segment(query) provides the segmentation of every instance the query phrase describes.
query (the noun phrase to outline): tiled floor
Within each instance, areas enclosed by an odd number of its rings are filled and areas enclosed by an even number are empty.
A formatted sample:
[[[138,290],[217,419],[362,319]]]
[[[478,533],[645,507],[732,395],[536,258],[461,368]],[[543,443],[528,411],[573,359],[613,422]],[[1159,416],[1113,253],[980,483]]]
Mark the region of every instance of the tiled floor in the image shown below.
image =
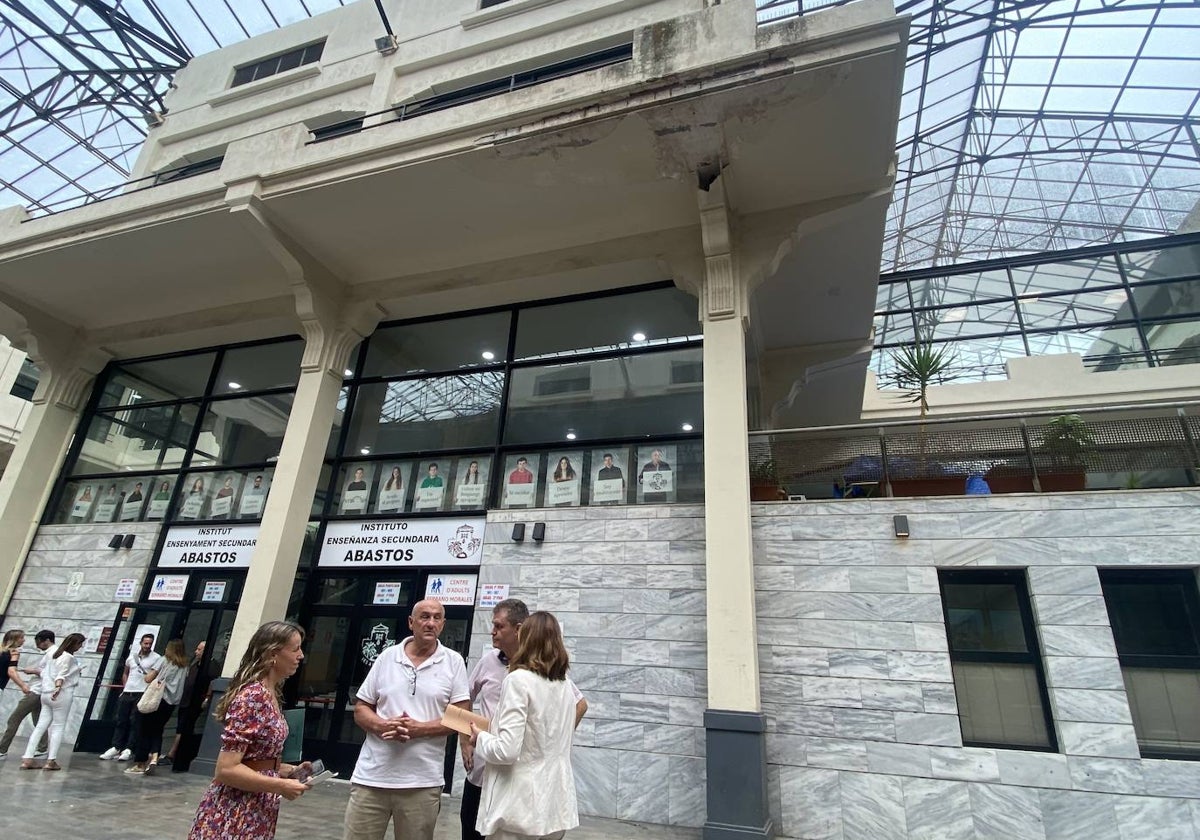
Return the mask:
[[[92,754],[67,755],[62,772],[21,771],[19,755],[25,744],[17,742],[8,758],[0,762],[0,786],[5,804],[0,810],[0,838],[7,840],[41,840],[63,838],[74,840],[181,840],[186,837],[197,804],[207,785],[207,780],[195,774],[162,772],[149,778],[127,776],[122,772],[129,763],[101,762]],[[321,784],[296,802],[283,802],[276,840],[336,840],[342,836],[342,819],[350,786],[344,782]],[[699,831],[584,817],[580,828],[567,834],[568,840],[697,840]],[[458,799],[444,798],[435,840],[459,840]]]

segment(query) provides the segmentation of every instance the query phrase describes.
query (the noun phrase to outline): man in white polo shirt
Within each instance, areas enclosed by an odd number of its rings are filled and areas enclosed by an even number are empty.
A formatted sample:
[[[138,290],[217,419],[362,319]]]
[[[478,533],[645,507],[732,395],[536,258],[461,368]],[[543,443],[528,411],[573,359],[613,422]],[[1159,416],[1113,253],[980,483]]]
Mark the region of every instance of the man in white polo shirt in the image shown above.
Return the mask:
[[[138,646],[127,658],[122,679],[123,691],[119,698],[112,746],[98,757],[103,760],[128,761],[132,755],[132,746],[137,742],[140,731],[140,719],[136,706],[148,684],[157,674],[163,662],[162,656],[154,652],[155,635],[146,632],[139,640]]]
[[[453,704],[469,709],[470,697],[464,660],[459,654],[438,641],[445,624],[445,611],[438,601],[426,600],[416,603],[408,620],[411,636],[380,654],[358,691],[354,718],[367,735],[351,778],[353,784],[345,818],[344,840],[383,840],[389,822],[394,820],[393,837],[404,840],[432,840],[440,808],[447,736],[453,732],[440,723],[446,705]]]

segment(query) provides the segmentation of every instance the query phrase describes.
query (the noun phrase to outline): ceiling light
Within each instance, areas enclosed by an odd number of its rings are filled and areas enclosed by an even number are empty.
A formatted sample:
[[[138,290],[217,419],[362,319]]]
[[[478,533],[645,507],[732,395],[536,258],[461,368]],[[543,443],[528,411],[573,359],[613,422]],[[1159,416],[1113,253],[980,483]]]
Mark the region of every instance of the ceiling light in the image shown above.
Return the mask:
[[[344,376],[347,377],[352,377],[354,372],[350,369],[345,369],[344,372]]]
[[[237,382],[232,382],[232,381],[228,383],[228,387],[232,390],[238,390],[242,388],[241,384]]]
[[[493,360],[495,358],[495,354],[492,351],[484,350],[481,355],[484,360],[489,361]]]
[[[369,455],[371,450],[367,447],[364,447],[360,449],[360,453],[363,455]]]
[[[573,432],[568,432],[566,435],[566,439],[569,440],[575,440],[577,435]]]
[[[693,424],[684,422],[682,425],[682,431],[689,432],[693,431]]]
[[[641,342],[646,340],[646,335],[641,332],[635,332],[632,337],[633,342]]]

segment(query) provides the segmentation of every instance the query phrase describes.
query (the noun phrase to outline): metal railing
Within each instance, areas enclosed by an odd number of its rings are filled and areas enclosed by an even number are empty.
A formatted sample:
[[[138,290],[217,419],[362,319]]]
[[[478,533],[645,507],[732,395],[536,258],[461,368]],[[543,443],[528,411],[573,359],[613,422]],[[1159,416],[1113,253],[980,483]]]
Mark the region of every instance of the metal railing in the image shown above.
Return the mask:
[[[808,498],[851,498],[885,496],[959,495],[977,493],[1045,492],[1198,486],[1200,471],[1200,403],[1082,409],[1069,412],[1042,412],[904,421],[750,432],[750,476],[759,501],[801,496]]]

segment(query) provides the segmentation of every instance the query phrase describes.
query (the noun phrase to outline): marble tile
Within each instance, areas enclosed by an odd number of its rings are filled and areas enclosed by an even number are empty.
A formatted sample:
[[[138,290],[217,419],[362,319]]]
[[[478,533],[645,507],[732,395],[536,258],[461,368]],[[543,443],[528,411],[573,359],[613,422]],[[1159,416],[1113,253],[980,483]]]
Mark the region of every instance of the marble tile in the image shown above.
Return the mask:
[[[793,591],[796,587],[796,569],[792,566],[773,566],[759,565],[754,568],[755,588],[760,593],[769,592],[773,590],[784,591]]]
[[[913,623],[914,642],[912,650],[919,651],[929,651],[948,652],[948,641],[944,623]]]
[[[1160,796],[1200,799],[1200,762],[1188,761],[1145,760],[1141,763],[1146,789]]]
[[[994,565],[1011,565],[1020,567],[1047,566],[1051,567],[1061,565],[1062,561],[1062,545],[1060,540],[1047,538],[1011,538],[994,540],[992,547],[994,554]]]
[[[978,512],[961,516],[960,529],[963,537],[997,539],[1020,532],[1022,528],[1022,519],[1023,511],[1001,510],[999,511]]]
[[[895,716],[903,713],[862,709],[843,709],[835,708],[831,710],[834,723],[834,737],[870,740],[895,741],[896,737]]]
[[[1080,688],[1089,688],[1103,690],[1123,691],[1125,687],[1118,659],[1106,657],[1076,657],[1048,656],[1044,658],[1048,684],[1055,689]]]
[[[844,568],[815,566],[796,566],[794,570],[794,585],[796,589],[807,591],[819,591],[842,592],[858,591],[852,581],[852,570]]]
[[[808,704],[826,706],[860,708],[862,704],[858,680],[835,677],[805,676],[801,678],[801,702]]]
[[[775,711],[776,724],[778,731],[782,732],[820,737],[836,737],[840,734],[836,730],[834,710],[826,708],[799,706],[793,704],[789,697],[782,705],[778,705]]]
[[[756,566],[776,565],[793,566],[798,564],[821,563],[820,551],[826,543],[814,541],[796,543],[789,539],[779,540],[768,540],[755,538],[753,542],[753,553]]]
[[[1107,625],[1102,627],[1082,626],[1044,626],[1040,628],[1043,653],[1047,656],[1100,656],[1115,657],[1116,651],[1111,629]]]
[[[807,762],[809,766],[851,771],[866,771],[868,767],[868,751],[866,742],[842,739],[813,737],[807,739]]]
[[[924,711],[929,713],[957,715],[958,709],[954,686],[949,683],[921,683]]]
[[[780,768],[781,835],[809,840],[844,840],[840,773],[834,770],[793,767]]]
[[[667,697],[668,723],[702,727],[706,705],[705,698]]]
[[[953,683],[949,656],[945,653],[916,651],[890,651],[888,654],[890,666],[890,679],[897,680],[949,683]]]
[[[972,783],[968,785],[972,819],[975,829],[975,840],[1048,840],[1041,812],[1041,803],[1037,791],[1033,789],[1004,785]]]
[[[673,616],[706,616],[706,593],[704,589],[685,589],[673,590],[669,592],[669,613]],[[693,618],[693,623],[700,623],[699,619]]]
[[[1055,713],[1055,718],[1062,721],[1078,721],[1100,723],[1133,724],[1128,699],[1124,690],[1095,690],[1083,688],[1063,688],[1055,687],[1051,692]]]
[[[1060,754],[1013,750],[995,750],[1000,774],[1000,779],[1003,784],[1030,787],[1061,788],[1068,789],[1072,786],[1066,756]]]
[[[976,782],[1000,782],[1000,777],[996,752],[990,749],[976,748],[928,747],[931,765],[931,775],[937,778]]]
[[[704,759],[670,756],[669,761],[668,796],[669,802],[667,814],[672,825],[702,826],[706,818],[706,771]],[[652,818],[653,822],[662,822],[662,811]]]
[[[883,838],[903,838],[907,836],[906,816],[903,787],[900,778],[854,773],[843,773],[840,780],[842,812],[845,840],[879,840]]]
[[[577,747],[572,750],[572,759],[580,810],[586,813],[604,817],[615,818],[617,814],[618,788],[618,763],[619,751],[608,749]]]
[[[915,593],[936,594],[940,593],[937,570],[931,567],[915,568],[909,567],[906,572],[908,591]]]
[[[1088,723],[1064,721],[1059,724],[1062,751],[1070,755],[1083,755],[1122,758],[1139,758],[1140,754],[1132,725],[1097,723]]]
[[[631,721],[638,721],[650,723],[673,723],[678,721],[672,720],[669,706],[664,705],[662,696],[653,695],[621,693],[620,697],[619,714],[621,719]]]
[[[905,778],[903,784],[908,840],[975,840],[975,827],[972,818],[969,791],[966,783],[917,778]]]
[[[793,648],[781,647],[773,647],[771,657],[772,669],[778,672],[800,675],[808,674],[821,675],[830,675],[830,650],[823,648],[797,647]]]
[[[1114,804],[1121,840],[1196,840],[1200,834],[1192,819],[1191,810],[1186,801],[1146,797],[1118,797]]]
[[[669,813],[669,781],[671,773],[671,758],[663,755],[653,755],[642,752],[622,752],[618,754],[617,818],[627,820],[640,820],[650,822],[659,822],[664,813]]]
[[[877,567],[875,568],[852,568],[845,570],[849,581],[849,592],[909,593],[909,570],[902,567]]]
[[[692,670],[661,667],[645,667],[642,672],[642,682],[640,687],[645,693],[661,696],[692,696],[696,695],[695,676]]]
[[[620,591],[622,596],[619,611],[626,613],[660,614],[670,612],[670,590],[654,589],[625,589]],[[591,591],[587,591],[590,597]]]
[[[780,733],[768,733],[766,738],[767,748],[767,763],[782,766],[804,766],[808,765],[807,754],[808,746],[810,739],[805,736]]]
[[[1114,803],[1115,797],[1103,794],[1061,790],[1043,790],[1039,792],[1047,839],[1052,840],[1121,840],[1117,824]]]
[[[619,749],[637,749],[643,743],[644,725],[636,722],[619,720],[596,720],[594,728],[593,739],[596,747],[601,747]]]
[[[895,713],[896,740],[904,743],[937,746],[962,746],[961,729],[957,715],[917,713],[899,711]]]
[[[624,642],[621,648],[621,664],[630,665],[638,665],[665,666],[669,664],[670,651],[667,644],[657,640],[644,640],[632,639]]]
[[[856,542],[822,541],[817,544],[817,559],[822,565],[831,566],[869,566],[878,562],[878,545],[870,543]]]
[[[870,772],[889,775],[930,777],[932,773],[930,748],[912,744],[869,741],[866,746],[868,768]]]
[[[864,679],[858,684],[863,708],[913,712],[930,711],[925,704],[922,684],[871,679]]]
[[[1082,567],[1050,567],[1031,565],[1028,571],[1031,594],[1035,596],[1042,595],[1102,595],[1098,573],[1095,568]]]
[[[1109,625],[1109,619],[1103,597],[1096,595],[1034,595],[1032,599],[1037,622],[1042,625]]]
[[[683,668],[699,670],[707,669],[707,644],[699,642],[668,642],[666,646],[668,655],[667,664],[674,668]]]
[[[860,621],[854,623],[854,642],[856,647],[880,650],[898,649],[903,650],[913,649],[915,645],[914,626],[912,622],[892,621]],[[887,677],[886,666],[879,672],[879,676]],[[870,676],[868,673],[860,676]]]
[[[994,565],[996,561],[996,546],[994,541],[977,539],[960,539],[938,542],[928,546],[930,563],[938,567],[972,566],[977,565]]]
[[[703,642],[705,638],[705,623],[694,614],[680,614],[674,611],[670,614],[664,615],[650,615],[644,617],[644,630],[636,637],[669,641],[684,641]]]
[[[877,679],[887,679],[890,675],[890,667],[887,654],[882,652],[864,651],[846,651],[830,651],[828,657],[829,675],[836,677],[856,677]]]
[[[1092,532],[1089,524],[1084,515],[1076,511],[1066,510],[1047,510],[1022,512],[1020,516],[1020,533],[1025,537],[1088,537]]]
[[[1130,794],[1155,793],[1145,790],[1143,775],[1140,760],[1131,760],[1069,756],[1068,761],[1073,787],[1079,790],[1098,791]]]

